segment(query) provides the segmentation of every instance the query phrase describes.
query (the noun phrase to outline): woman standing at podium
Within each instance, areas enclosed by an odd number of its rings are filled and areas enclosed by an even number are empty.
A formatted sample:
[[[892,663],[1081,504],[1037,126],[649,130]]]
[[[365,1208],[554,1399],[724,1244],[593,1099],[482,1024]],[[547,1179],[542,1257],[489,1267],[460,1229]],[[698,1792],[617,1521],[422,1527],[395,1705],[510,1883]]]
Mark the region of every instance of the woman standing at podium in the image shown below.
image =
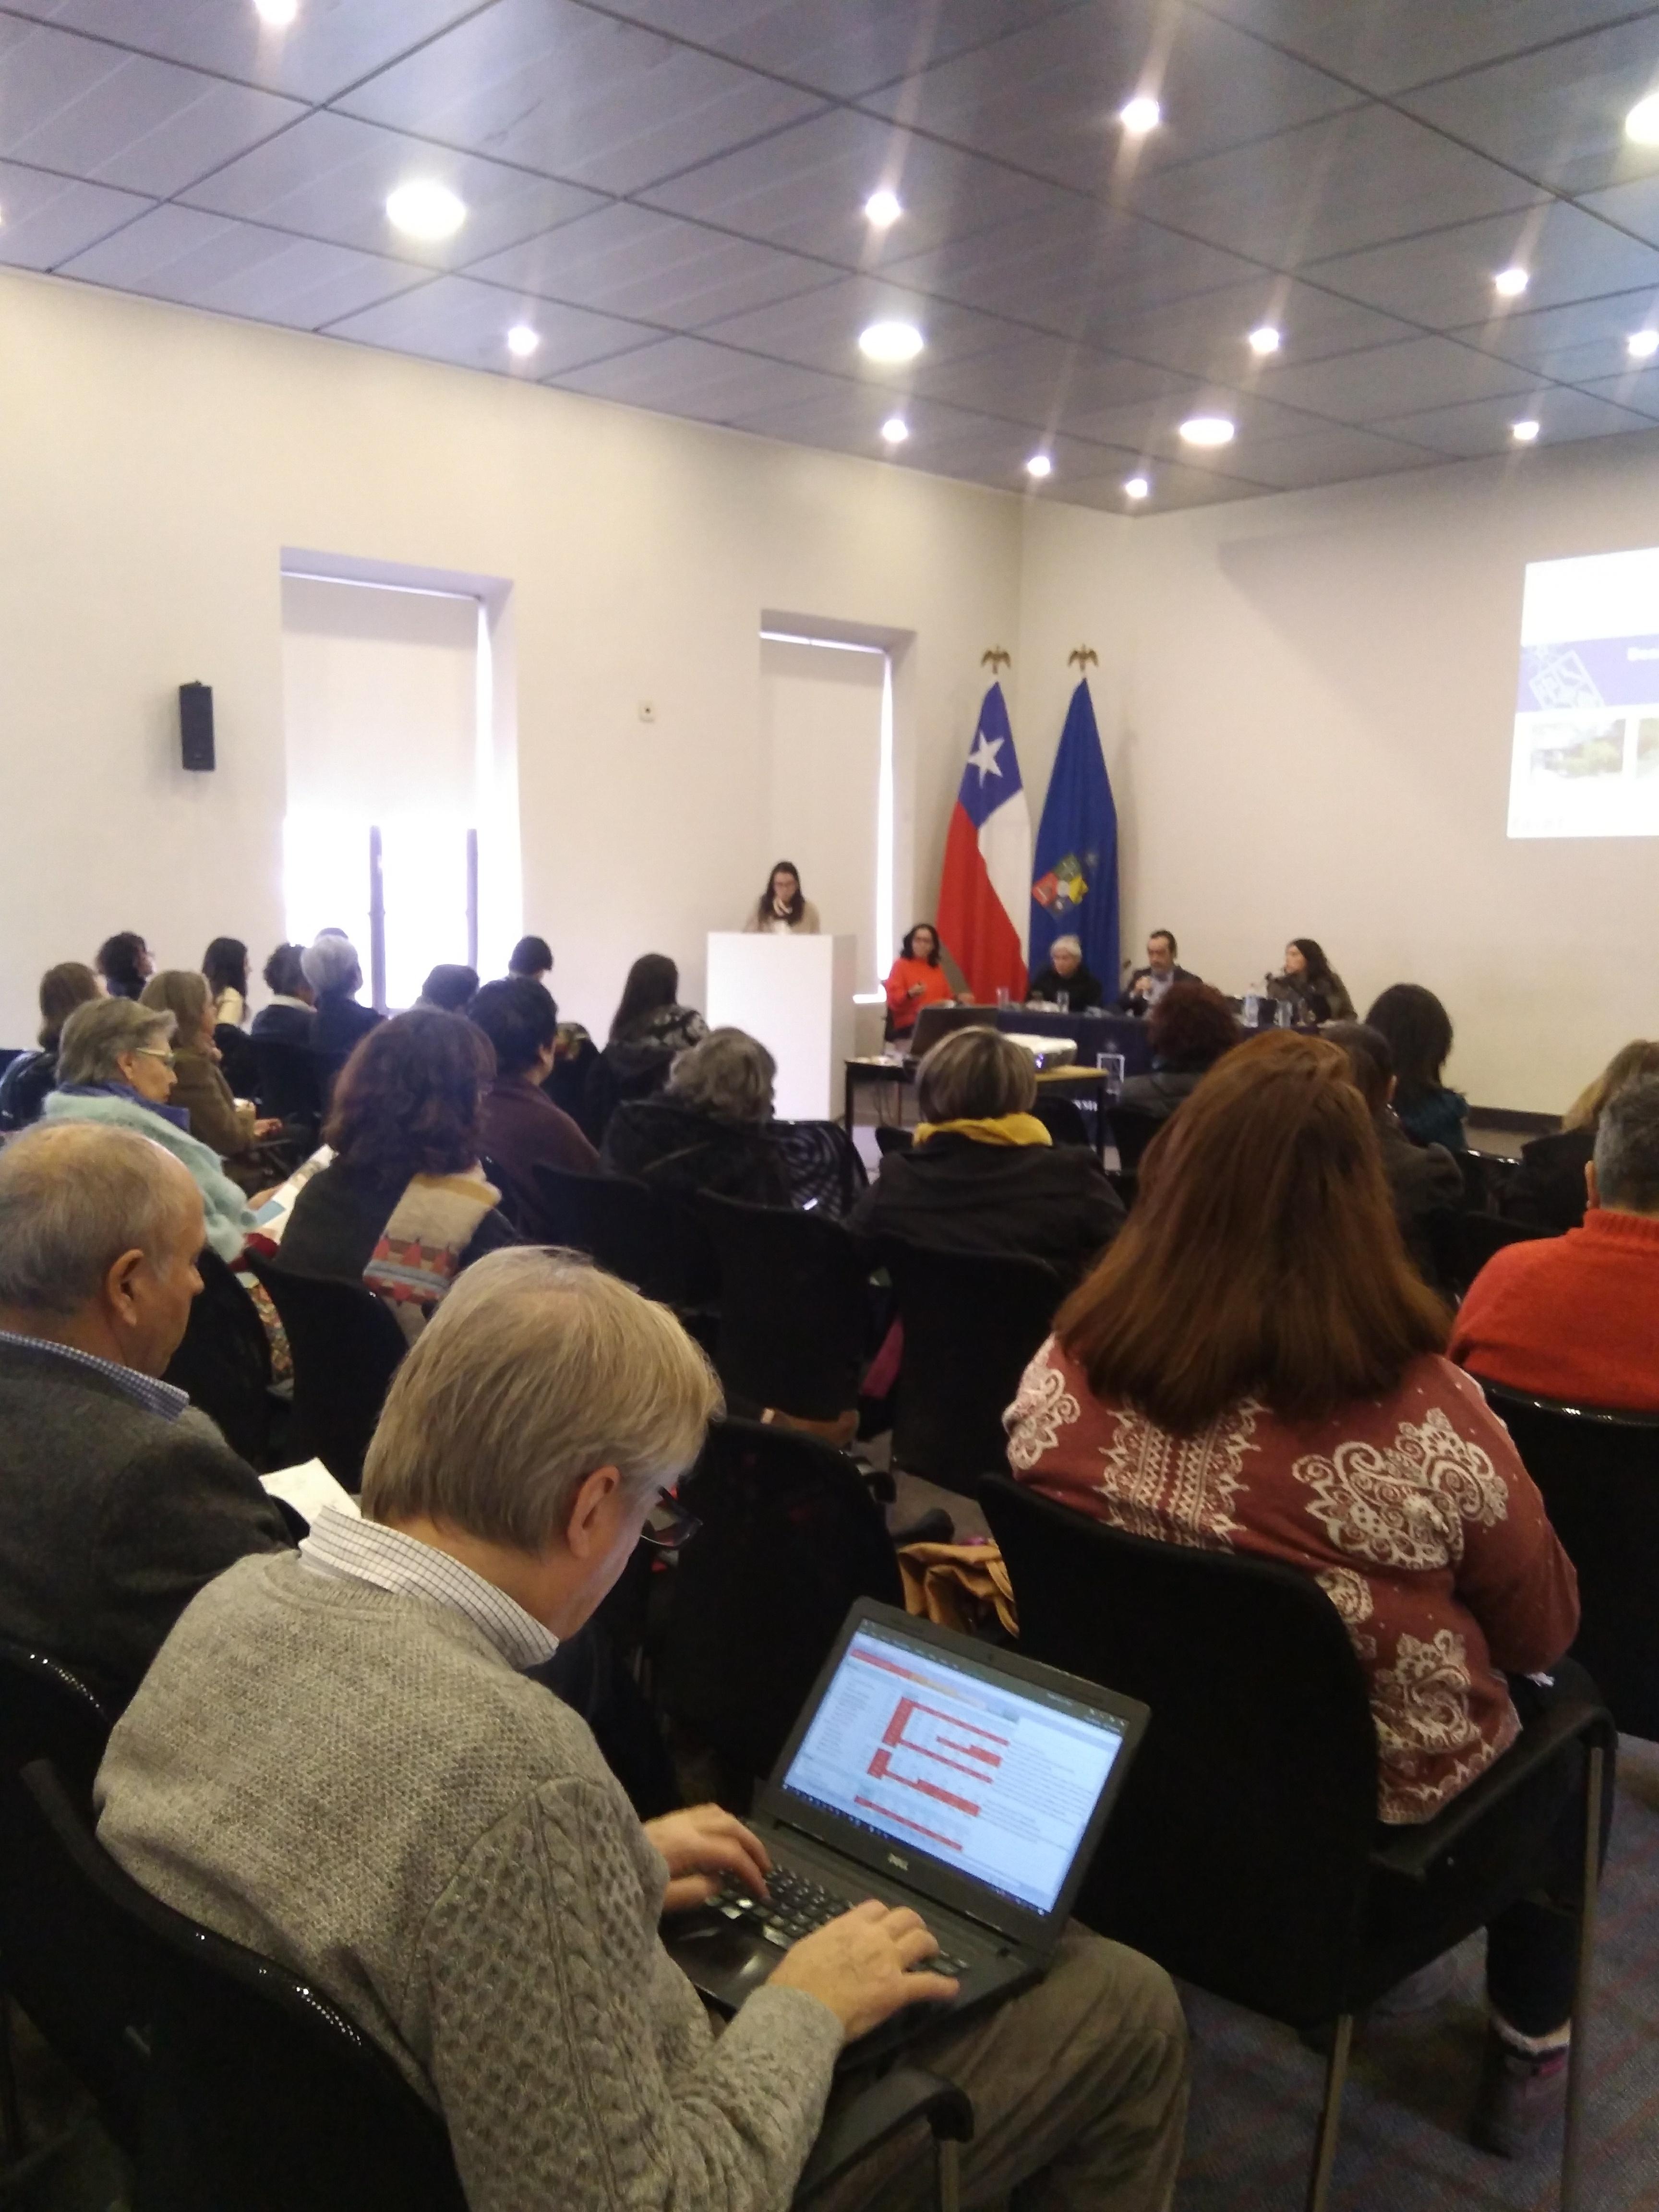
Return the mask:
[[[743,925],[744,933],[821,933],[818,910],[803,894],[798,871],[791,861],[781,860],[774,866],[767,886]]]

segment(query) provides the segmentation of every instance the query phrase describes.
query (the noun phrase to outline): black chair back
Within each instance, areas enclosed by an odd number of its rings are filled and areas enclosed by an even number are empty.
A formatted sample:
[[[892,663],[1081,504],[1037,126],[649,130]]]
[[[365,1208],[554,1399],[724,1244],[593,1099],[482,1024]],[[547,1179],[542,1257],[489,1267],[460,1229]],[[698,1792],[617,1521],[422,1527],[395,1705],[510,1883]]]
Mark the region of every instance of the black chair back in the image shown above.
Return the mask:
[[[302,1277],[285,1272],[275,1262],[249,1259],[248,1266],[269,1292],[284,1326],[293,1356],[295,1421],[303,1443],[346,1489],[354,1493],[361,1487],[363,1460],[391,1381],[409,1347],[398,1323],[382,1300],[362,1284]]]
[[[1378,1756],[1364,1679],[1337,1610],[1312,1577],[1281,1565],[1127,1535],[1001,1477],[991,1477],[980,1494],[1012,1580],[1023,1653],[1146,1702],[1152,1720],[1077,1908],[1079,1917],[1217,1993],[1297,2025],[1328,2020],[1346,2009],[1340,1972],[1358,1936],[1376,1820]]]
[[[221,1072],[234,1097],[244,1099],[257,1099],[259,1077],[257,1058],[250,1036],[236,1024],[221,1022],[214,1026],[214,1043],[219,1053]]]
[[[1039,1260],[1008,1255],[939,1252],[894,1238],[882,1238],[877,1250],[892,1280],[904,1346],[894,1395],[893,1465],[965,1495],[975,1494],[980,1476],[1007,1467],[1003,1413],[1015,1396],[1024,1367],[1047,1336],[1064,1289],[1056,1271]]]
[[[914,1148],[915,1133],[913,1128],[894,1124],[876,1124],[874,1131],[875,1140],[878,1152],[884,1158],[892,1153],[908,1152]]]
[[[309,1047],[277,1038],[254,1036],[249,1039],[257,1070],[257,1097],[264,1115],[280,1117],[286,1124],[314,1129],[319,1124],[325,1104],[323,1069],[318,1057]]]
[[[1114,1103],[1108,1109],[1107,1119],[1121,1170],[1126,1172],[1137,1171],[1140,1159],[1148,1146],[1165,1125],[1168,1116],[1151,1114],[1135,1107]]]
[[[717,1270],[706,1231],[689,1207],[641,1182],[612,1174],[585,1175],[538,1163],[535,1173],[549,1241],[589,1255],[599,1266],[638,1289],[645,1296],[678,1307],[708,1304],[713,1297]]]
[[[897,1565],[880,1510],[850,1459],[811,1435],[774,1425],[726,1419],[713,1424],[699,1462],[678,1493],[703,1525],[676,1558],[655,1678],[659,1703],[715,1751],[738,1790],[769,1772],[854,1598],[863,1595],[902,1603]]]
[[[185,1332],[162,1379],[187,1393],[192,1404],[215,1421],[228,1445],[258,1471],[268,1468],[274,1407],[270,1394],[272,1370],[269,1340],[257,1308],[225,1261],[206,1247],[196,1261],[204,1287],[192,1304]]]
[[[1493,1253],[1517,1242],[1533,1241],[1549,1233],[1486,1213],[1441,1208],[1425,1217],[1426,1237],[1437,1285],[1455,1298],[1461,1298]]]
[[[1551,1522],[1577,1571],[1582,1621],[1572,1654],[1591,1674],[1621,1732],[1659,1741],[1659,1615],[1654,1595],[1659,1588],[1659,1419],[1561,1405],[1482,1382],[1491,1406],[1504,1424],[1544,1499]]]
[[[1048,1129],[1054,1144],[1091,1147],[1093,1139],[1079,1103],[1072,1098],[1047,1095],[1040,1091],[1031,1110]]]
[[[728,1393],[761,1408],[776,1407],[801,1418],[831,1420],[856,1406],[867,1346],[866,1267],[846,1228],[835,1220],[786,1208],[766,1207],[706,1194],[696,1200],[696,1210],[711,1235],[719,1268],[720,1315],[715,1362]]]

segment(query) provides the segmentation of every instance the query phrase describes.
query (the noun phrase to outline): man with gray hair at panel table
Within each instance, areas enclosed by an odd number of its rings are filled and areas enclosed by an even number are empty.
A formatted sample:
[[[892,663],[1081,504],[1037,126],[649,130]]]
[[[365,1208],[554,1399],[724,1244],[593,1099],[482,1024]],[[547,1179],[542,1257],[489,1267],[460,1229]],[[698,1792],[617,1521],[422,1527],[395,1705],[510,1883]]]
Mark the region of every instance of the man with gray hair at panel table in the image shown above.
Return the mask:
[[[660,1914],[705,1902],[723,1876],[765,1893],[765,1850],[732,1815],[708,1805],[641,1825],[578,1716],[523,1676],[592,1615],[641,1538],[672,1547],[696,1528],[668,1489],[695,1459],[720,1396],[707,1363],[668,1310],[569,1255],[524,1247],[490,1254],[459,1276],[394,1379],[365,1465],[360,1522],[324,1509],[296,1556],[240,1562],[188,1607],[112,1737],[97,1781],[100,1840],[153,1894],[322,1987],[374,2039],[444,2120],[471,2205],[615,2212],[782,2212],[817,2131],[842,2046],[908,2006],[953,1996],[957,1984],[927,1968],[939,1947],[915,1913],[869,1900],[796,1942],[718,2036],[658,1936]],[[1137,1954],[1073,1928],[1046,1980],[985,2019],[939,2026],[916,2045],[919,2061],[963,2086],[976,2108],[964,2185],[975,2203],[1018,2192],[1025,2211],[1159,2212],[1178,2166],[1186,2100],[1185,2029],[1168,1976]],[[932,2193],[927,2143],[898,2138],[823,2200],[826,2212],[925,2204]]]
[[[91,1123],[37,1126],[0,1150],[0,1637],[46,1652],[76,1674],[112,1713],[125,1705],[181,1610],[206,1582],[245,1554],[288,1547],[284,1521],[251,1471],[180,1391],[158,1380],[182,1337],[200,1280],[194,1264],[204,1241],[203,1200],[187,1170],[159,1146],[133,1132]]]

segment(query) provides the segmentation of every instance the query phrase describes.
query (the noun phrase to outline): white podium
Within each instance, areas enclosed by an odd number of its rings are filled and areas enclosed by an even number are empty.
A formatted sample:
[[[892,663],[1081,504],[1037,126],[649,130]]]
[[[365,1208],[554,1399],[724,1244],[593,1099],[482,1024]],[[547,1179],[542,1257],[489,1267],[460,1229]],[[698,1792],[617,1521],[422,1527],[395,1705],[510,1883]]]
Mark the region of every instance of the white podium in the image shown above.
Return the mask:
[[[826,1120],[839,1114],[845,1060],[853,1051],[856,940],[852,935],[817,936],[713,932],[708,938],[706,1017],[710,1027],[737,1026],[765,1045],[778,1063],[775,1109],[782,1120]]]

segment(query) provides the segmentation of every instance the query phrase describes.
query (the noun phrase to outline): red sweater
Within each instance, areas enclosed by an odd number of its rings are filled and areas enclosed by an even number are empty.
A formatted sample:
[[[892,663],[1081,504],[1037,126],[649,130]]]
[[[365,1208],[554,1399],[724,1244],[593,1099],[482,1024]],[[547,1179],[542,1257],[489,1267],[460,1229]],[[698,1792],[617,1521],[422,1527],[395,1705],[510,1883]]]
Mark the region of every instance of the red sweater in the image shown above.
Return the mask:
[[[1659,1218],[1599,1207],[1587,1213],[1583,1227],[1559,1237],[1517,1243],[1496,1252],[1473,1284],[1457,1315],[1450,1350],[1452,1358],[1475,1375],[1543,1397],[1612,1409],[1659,1413]]]
[[[905,1035],[913,1030],[921,1006],[949,1000],[952,996],[950,981],[942,965],[900,956],[895,962],[884,985],[895,1035]],[[909,996],[912,986],[921,986],[921,996],[915,998]]]

